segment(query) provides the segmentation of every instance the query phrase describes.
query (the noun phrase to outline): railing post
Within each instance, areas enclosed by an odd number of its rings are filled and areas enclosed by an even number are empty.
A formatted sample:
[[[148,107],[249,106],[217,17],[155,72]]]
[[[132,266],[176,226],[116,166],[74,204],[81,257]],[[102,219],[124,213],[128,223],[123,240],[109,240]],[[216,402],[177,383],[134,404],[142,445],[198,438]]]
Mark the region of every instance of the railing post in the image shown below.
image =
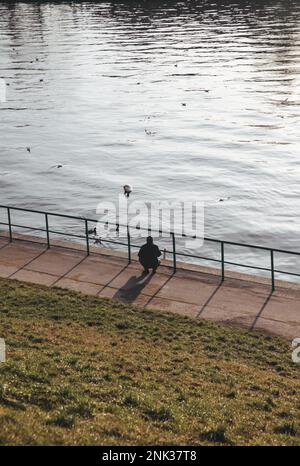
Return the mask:
[[[86,251],[88,256],[90,255],[89,238],[88,224],[88,220],[86,218],[85,220],[85,227],[86,243]]]
[[[225,277],[225,268],[224,251],[224,243],[225,242],[221,241],[221,278],[222,282],[224,281]]]
[[[271,266],[271,272],[272,288],[272,292],[275,291],[275,280],[274,263],[274,251],[272,250],[270,250]]]
[[[48,215],[49,214],[45,213],[45,219],[46,227],[47,243],[47,247],[49,250],[50,246],[50,239],[49,230]]]
[[[12,229],[11,218],[10,209],[8,206],[7,209],[8,222],[9,228],[9,241],[12,242],[13,238],[12,233]]]
[[[167,255],[166,250],[166,248],[164,248],[163,253],[163,258],[165,261],[166,258],[166,253]]]
[[[129,226],[127,224],[127,233],[128,249],[128,262],[130,265],[131,261],[131,242]]]
[[[172,231],[171,235],[172,237],[173,254],[173,272],[175,273],[177,269],[176,260],[176,246],[175,235]]]

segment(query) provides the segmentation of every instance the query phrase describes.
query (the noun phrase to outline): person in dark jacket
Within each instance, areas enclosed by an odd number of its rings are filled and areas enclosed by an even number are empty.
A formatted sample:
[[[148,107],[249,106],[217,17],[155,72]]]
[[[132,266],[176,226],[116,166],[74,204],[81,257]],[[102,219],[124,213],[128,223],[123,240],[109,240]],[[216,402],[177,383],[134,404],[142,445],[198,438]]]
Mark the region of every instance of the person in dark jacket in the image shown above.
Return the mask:
[[[161,255],[161,251],[159,250],[158,246],[153,243],[153,239],[150,235],[148,238],[147,236],[147,243],[142,246],[138,254],[140,263],[144,268],[144,273],[149,273],[149,269],[152,269],[153,273],[155,273],[157,268],[159,264],[160,263],[158,259]]]

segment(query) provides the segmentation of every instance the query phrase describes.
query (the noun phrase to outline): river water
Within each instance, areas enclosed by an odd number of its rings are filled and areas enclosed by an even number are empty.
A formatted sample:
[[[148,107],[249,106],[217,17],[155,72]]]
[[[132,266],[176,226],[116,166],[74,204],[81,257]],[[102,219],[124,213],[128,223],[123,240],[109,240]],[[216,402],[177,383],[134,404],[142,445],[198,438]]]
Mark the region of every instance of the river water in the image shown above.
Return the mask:
[[[210,237],[300,251],[300,153],[300,1],[212,1],[92,2],[0,2],[0,77],[6,80],[6,102],[0,102],[0,183],[1,204],[94,217],[97,202],[116,199],[124,182],[133,184],[135,200],[183,200],[205,199],[205,234]],[[296,260],[292,255],[276,259],[289,270],[296,270]],[[232,250],[231,261],[240,258],[240,252]],[[248,251],[242,259],[255,260]]]

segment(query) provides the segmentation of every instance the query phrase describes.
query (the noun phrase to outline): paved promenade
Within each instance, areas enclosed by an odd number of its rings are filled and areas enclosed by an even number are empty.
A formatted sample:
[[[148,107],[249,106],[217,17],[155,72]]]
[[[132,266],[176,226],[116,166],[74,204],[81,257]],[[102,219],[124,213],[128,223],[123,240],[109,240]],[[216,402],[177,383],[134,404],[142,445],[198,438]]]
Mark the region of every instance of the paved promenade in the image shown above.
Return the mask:
[[[152,309],[160,309],[189,316],[195,318],[203,318],[243,326],[251,330],[255,329],[267,331],[290,339],[300,336],[300,287],[281,284],[272,294],[270,284],[250,280],[246,275],[243,280],[241,275],[233,274],[222,283],[219,276],[199,267],[193,271],[181,269],[174,274],[171,267],[163,264],[155,275],[142,276],[139,264],[135,261],[129,266],[126,257],[103,248],[98,248],[97,253],[93,252],[88,256],[77,246],[75,251],[53,246],[48,250],[44,244],[35,244],[19,240],[9,243],[6,238],[0,238],[0,277],[45,285],[49,287],[59,287],[79,291],[83,293],[116,299]]]

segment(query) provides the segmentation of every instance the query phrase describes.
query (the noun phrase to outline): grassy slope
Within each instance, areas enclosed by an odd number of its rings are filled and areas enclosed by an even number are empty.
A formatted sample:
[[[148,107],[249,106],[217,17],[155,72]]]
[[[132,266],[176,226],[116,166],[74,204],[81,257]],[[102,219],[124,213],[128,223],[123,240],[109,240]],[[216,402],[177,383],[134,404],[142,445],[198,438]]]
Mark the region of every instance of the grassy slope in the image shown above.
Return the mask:
[[[139,309],[114,302],[57,289],[51,290],[42,287],[25,285],[10,281],[0,280],[0,336],[5,338],[8,345],[8,361],[0,365],[0,444],[282,444],[300,444],[299,366],[292,363],[290,345],[280,338],[245,331],[201,320],[197,321],[171,314]]]

